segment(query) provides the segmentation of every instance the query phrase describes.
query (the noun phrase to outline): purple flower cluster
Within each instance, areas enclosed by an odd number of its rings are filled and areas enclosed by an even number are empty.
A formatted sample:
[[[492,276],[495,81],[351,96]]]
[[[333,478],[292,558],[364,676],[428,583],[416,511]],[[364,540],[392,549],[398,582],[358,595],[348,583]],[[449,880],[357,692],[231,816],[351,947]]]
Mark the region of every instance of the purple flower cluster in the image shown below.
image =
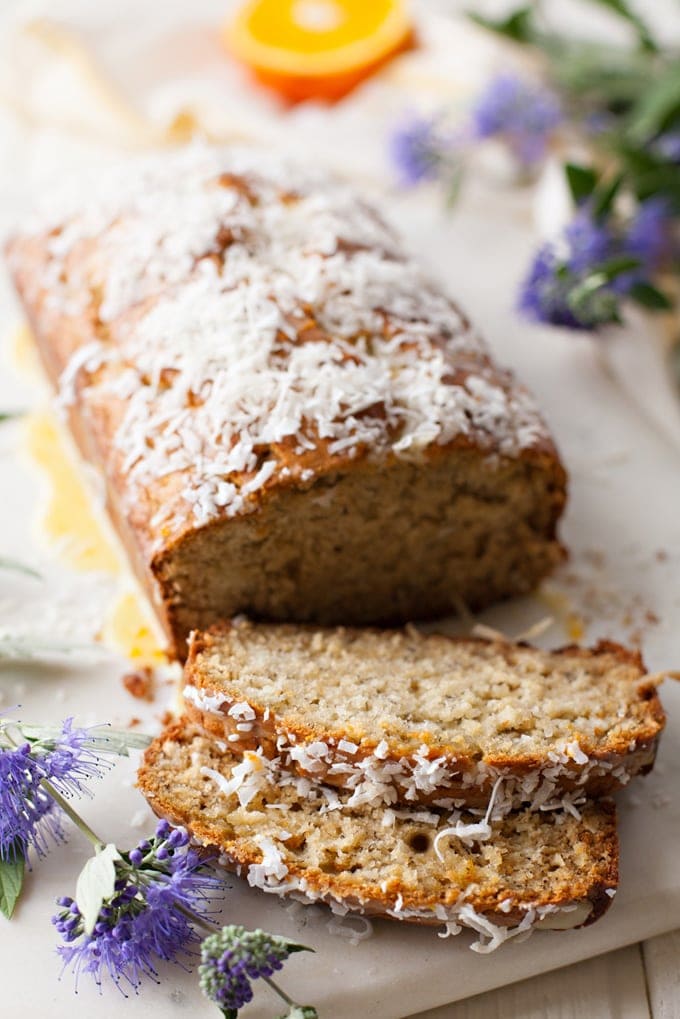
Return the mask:
[[[30,845],[42,856],[47,850],[48,835],[58,841],[62,835],[58,815],[54,810],[54,802],[39,785],[46,773],[40,763],[31,757],[31,745],[27,742],[14,749],[3,749],[0,753],[0,859],[12,861],[25,857]]]
[[[493,78],[473,106],[468,123],[457,132],[445,129],[442,116],[414,116],[404,122],[391,136],[389,145],[391,158],[403,186],[412,186],[428,181],[455,179],[466,150],[475,143],[488,138],[500,138],[523,166],[532,167],[544,157],[550,138],[563,119],[557,96],[544,87],[509,74],[503,74]]]
[[[544,156],[550,137],[562,120],[562,113],[558,97],[548,89],[505,72],[493,78],[475,103],[472,112],[472,134],[476,139],[499,138],[504,140],[520,163],[530,166],[540,161]]]
[[[415,116],[404,122],[390,137],[390,155],[399,175],[402,186],[413,186],[423,182],[436,180],[442,177],[444,168],[453,146],[452,139],[443,132],[439,118]]]
[[[171,829],[167,822],[161,820],[152,839],[143,841],[128,853],[123,853],[115,865],[117,876],[113,898],[102,905],[92,934],[85,933],[81,911],[71,898],[58,899],[60,910],[53,918],[53,923],[65,942],[57,948],[65,967],[72,967],[78,980],[81,973],[90,973],[100,987],[103,976],[108,975],[120,989],[121,980],[136,991],[145,975],[157,981],[155,960],[178,961],[179,955],[192,956],[189,946],[199,940],[192,924],[205,921],[205,906],[210,896],[223,885],[221,881],[207,872],[204,861],[189,845],[189,836],[185,829]]]
[[[41,856],[47,852],[49,837],[59,841],[62,837],[60,817],[54,802],[41,783],[48,781],[65,797],[87,792],[85,781],[101,774],[103,766],[96,754],[88,747],[89,731],[73,727],[73,719],[64,720],[60,729],[52,735],[26,739],[22,742],[6,739],[14,727],[19,734],[23,734],[22,726],[6,721],[0,725],[0,733],[6,737],[0,743],[0,859],[14,859],[20,856],[25,857],[31,845]]]
[[[653,270],[663,263],[672,254],[673,240],[671,234],[671,212],[667,200],[662,197],[652,197],[641,203],[628,229],[625,240],[627,250],[633,255],[638,257],[643,265]]]
[[[626,224],[622,224],[611,214],[605,218],[596,218],[588,206],[582,207],[557,241],[540,247],[521,288],[518,308],[527,318],[578,330],[587,330],[619,320],[619,298],[629,295],[637,284],[648,282],[670,252],[671,241],[667,206],[663,200],[652,198],[640,204],[635,216]]]
[[[200,986],[206,996],[217,1003],[227,1013],[237,1011],[252,999],[253,993],[250,981],[262,977],[269,977],[277,970],[281,969],[283,961],[298,947],[281,937],[268,934],[261,930],[249,931],[238,925],[229,925],[204,939],[201,949],[201,963],[199,967]]]

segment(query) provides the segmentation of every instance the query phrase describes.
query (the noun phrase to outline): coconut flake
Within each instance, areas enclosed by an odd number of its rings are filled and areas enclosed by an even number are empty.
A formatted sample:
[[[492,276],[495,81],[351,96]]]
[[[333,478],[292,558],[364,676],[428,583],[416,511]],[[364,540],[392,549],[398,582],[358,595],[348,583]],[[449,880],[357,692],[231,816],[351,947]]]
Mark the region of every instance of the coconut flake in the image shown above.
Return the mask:
[[[240,805],[245,808],[266,784],[268,776],[267,762],[263,755],[262,748],[258,748],[257,752],[246,751],[241,762],[233,767],[229,779],[214,769],[204,766],[200,767],[200,773],[209,777],[218,785],[221,793],[227,797],[237,795]]]

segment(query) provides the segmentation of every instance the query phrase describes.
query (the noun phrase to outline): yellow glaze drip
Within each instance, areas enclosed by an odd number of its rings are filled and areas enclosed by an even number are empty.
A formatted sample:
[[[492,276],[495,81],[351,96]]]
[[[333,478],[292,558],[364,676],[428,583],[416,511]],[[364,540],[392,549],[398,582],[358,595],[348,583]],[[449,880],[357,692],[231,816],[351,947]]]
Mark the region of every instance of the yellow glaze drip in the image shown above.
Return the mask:
[[[148,607],[141,596],[129,589],[124,560],[92,502],[92,496],[82,477],[81,465],[55,417],[47,411],[28,415],[24,421],[26,449],[46,482],[47,497],[40,509],[39,528],[54,551],[67,566],[78,571],[96,571],[119,577],[124,592],[118,594],[102,626],[101,637],[105,643],[133,661],[138,666],[155,666],[167,661]],[[26,325],[18,328],[11,339],[12,356],[16,367],[26,374],[41,378],[42,374],[30,330]]]
[[[40,369],[37,353],[29,326],[21,323],[10,336],[10,353],[15,367],[24,375],[36,376]]]
[[[40,523],[42,530],[61,558],[74,569],[86,571],[94,570],[114,574],[120,573],[120,563],[114,548],[92,508],[91,499],[55,419],[48,413],[38,413],[29,416],[26,421],[27,448],[32,458],[41,470],[49,485],[49,494]]]
[[[124,578],[125,571],[115,546],[93,508],[90,494],[81,477],[80,471],[54,418],[49,413],[33,414],[26,421],[27,444],[30,455],[48,481],[49,493],[40,521],[41,529],[51,545],[68,566],[79,571],[97,571]],[[118,597],[103,625],[101,636],[104,642],[141,666],[162,664],[167,659],[157,640],[147,607],[136,593],[127,590]]]
[[[579,644],[585,636],[585,627],[583,619],[577,614],[573,613],[568,616],[566,627],[569,639]]]
[[[154,627],[149,618],[147,609],[133,592],[126,592],[120,596],[103,628],[102,637],[106,644],[114,646],[129,658],[138,666],[155,666],[165,663],[167,659],[156,638]]]
[[[537,597],[547,606],[563,628],[569,640],[576,643],[580,643],[586,635],[586,623],[582,616],[575,611],[572,602],[563,592],[544,585],[537,593]]]

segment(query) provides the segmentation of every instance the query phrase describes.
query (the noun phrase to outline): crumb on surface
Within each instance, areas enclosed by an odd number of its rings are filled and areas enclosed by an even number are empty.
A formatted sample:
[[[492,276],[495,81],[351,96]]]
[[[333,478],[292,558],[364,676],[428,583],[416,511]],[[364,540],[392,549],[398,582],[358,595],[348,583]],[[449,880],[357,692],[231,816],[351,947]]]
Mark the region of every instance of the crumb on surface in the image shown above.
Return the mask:
[[[149,667],[142,667],[132,672],[126,673],[122,678],[123,685],[128,692],[137,699],[144,700],[150,702],[154,700],[154,688],[155,684],[153,670]]]

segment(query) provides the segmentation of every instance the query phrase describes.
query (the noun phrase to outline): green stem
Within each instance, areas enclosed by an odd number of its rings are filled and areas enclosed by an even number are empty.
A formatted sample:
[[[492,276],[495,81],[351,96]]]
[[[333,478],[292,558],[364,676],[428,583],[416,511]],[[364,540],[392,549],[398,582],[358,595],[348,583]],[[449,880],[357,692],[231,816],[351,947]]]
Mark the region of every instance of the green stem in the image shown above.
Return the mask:
[[[42,778],[40,785],[72,821],[82,834],[89,840],[96,850],[100,850],[104,848],[105,844],[87,824],[49,780]]]
[[[264,981],[285,1001],[288,1006],[294,1006],[295,1002],[269,977],[263,974],[260,978]]]
[[[209,934],[214,934],[216,931],[215,925],[212,924],[180,903],[176,903],[176,908],[182,913],[195,925],[201,928]]]

